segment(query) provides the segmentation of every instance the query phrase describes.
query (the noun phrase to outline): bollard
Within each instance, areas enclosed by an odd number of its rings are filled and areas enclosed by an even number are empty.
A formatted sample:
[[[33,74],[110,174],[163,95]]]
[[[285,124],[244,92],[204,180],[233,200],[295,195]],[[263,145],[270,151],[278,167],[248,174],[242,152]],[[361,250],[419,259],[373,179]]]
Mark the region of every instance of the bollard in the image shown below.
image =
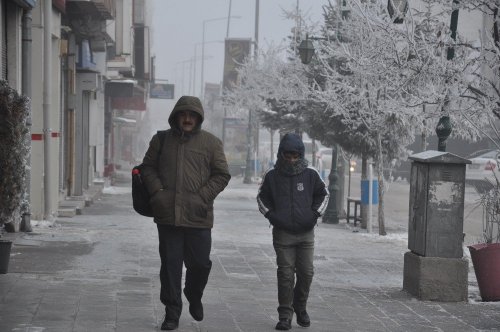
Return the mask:
[[[0,240],[0,274],[6,274],[8,270],[8,264],[9,264],[11,248],[12,242],[7,240]]]

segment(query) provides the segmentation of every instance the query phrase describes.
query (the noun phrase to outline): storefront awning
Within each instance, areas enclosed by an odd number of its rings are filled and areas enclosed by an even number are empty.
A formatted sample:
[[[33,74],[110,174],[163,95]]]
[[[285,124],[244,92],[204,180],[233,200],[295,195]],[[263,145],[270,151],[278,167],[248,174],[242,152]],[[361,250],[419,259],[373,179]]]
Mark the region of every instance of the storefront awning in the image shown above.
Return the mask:
[[[115,122],[125,124],[135,124],[137,122],[136,120],[123,117],[114,117],[113,120]]]
[[[34,8],[36,5],[36,0],[13,0],[15,3],[24,8]]]

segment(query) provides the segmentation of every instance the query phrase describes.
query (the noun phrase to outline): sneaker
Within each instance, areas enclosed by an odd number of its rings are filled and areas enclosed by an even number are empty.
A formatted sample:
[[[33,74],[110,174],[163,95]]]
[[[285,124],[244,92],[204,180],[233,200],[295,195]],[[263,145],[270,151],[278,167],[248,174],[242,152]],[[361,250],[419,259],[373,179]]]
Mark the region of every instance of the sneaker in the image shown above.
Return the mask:
[[[178,320],[176,320],[165,318],[161,326],[161,330],[175,330],[177,329],[179,324]]]
[[[303,327],[309,327],[310,325],[310,319],[308,314],[306,310],[302,310],[304,311],[296,312],[296,318],[297,324]]]
[[[278,323],[277,324],[275,328],[277,330],[290,330],[291,328],[291,319],[284,318],[280,318]]]
[[[189,302],[189,311],[192,317],[197,321],[202,321],[204,317],[203,305],[202,304],[201,300],[195,301],[191,301],[191,300],[187,293],[185,287],[184,289],[184,293]]]

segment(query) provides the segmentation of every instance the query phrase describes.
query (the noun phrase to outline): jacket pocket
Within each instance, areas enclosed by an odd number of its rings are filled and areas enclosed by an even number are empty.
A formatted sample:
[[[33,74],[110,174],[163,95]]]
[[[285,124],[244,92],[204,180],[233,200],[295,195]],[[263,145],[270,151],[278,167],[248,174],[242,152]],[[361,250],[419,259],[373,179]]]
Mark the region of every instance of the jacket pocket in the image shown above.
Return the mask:
[[[290,214],[286,213],[282,210],[275,211],[274,209],[274,211],[270,211],[268,218],[269,222],[274,226],[283,229],[291,229],[292,225],[291,226],[291,221]]]
[[[190,193],[186,202],[186,207],[187,211],[186,212],[189,218],[189,221],[194,223],[206,221],[208,214],[208,207],[201,197],[198,193]]]
[[[173,219],[175,214],[174,207],[174,192],[167,190],[161,190],[156,193],[150,200],[150,204],[152,208],[153,212],[153,217],[161,219]]]
[[[317,222],[318,218],[314,212],[311,208],[302,208],[296,210],[296,214],[295,219],[298,224],[304,229],[308,229],[314,227],[314,226]]]

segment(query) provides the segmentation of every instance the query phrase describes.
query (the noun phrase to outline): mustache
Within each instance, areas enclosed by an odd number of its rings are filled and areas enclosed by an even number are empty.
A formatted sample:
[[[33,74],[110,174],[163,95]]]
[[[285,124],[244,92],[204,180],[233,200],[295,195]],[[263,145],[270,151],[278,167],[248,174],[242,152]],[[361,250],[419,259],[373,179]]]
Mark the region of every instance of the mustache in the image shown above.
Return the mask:
[[[194,122],[190,121],[183,121],[182,124],[185,125],[194,125]]]

